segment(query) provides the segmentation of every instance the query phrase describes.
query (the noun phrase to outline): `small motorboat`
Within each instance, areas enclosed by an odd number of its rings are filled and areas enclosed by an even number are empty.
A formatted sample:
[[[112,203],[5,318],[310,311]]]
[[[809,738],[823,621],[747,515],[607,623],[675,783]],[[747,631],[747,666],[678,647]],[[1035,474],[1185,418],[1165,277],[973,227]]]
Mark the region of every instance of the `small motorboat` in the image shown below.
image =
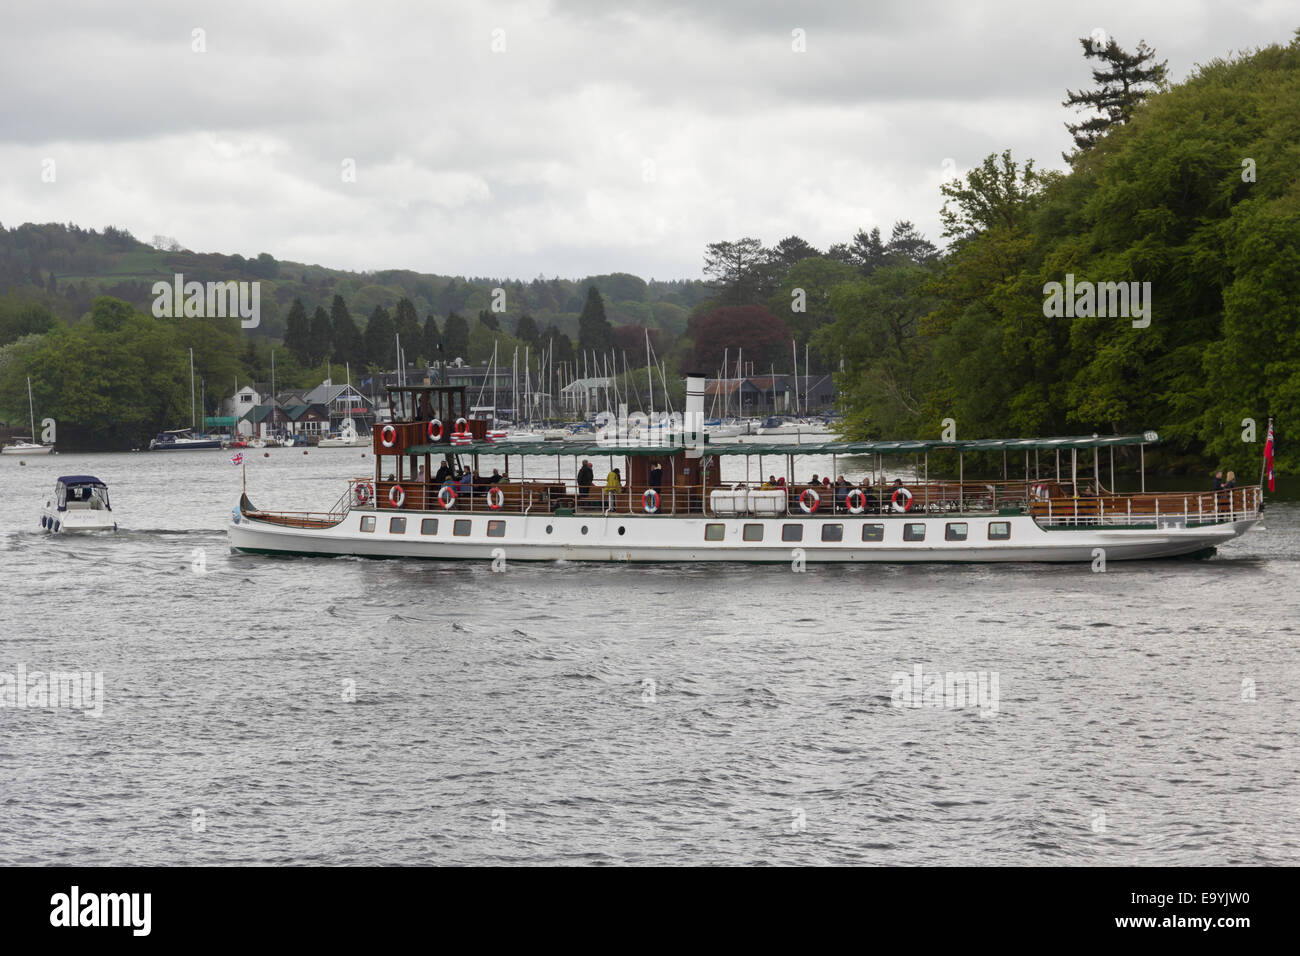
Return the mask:
[[[116,531],[117,527],[110,503],[107,485],[96,477],[88,475],[72,475],[57,478],[53,492],[45,502],[41,518],[41,526],[46,532],[59,533],[90,531]]]

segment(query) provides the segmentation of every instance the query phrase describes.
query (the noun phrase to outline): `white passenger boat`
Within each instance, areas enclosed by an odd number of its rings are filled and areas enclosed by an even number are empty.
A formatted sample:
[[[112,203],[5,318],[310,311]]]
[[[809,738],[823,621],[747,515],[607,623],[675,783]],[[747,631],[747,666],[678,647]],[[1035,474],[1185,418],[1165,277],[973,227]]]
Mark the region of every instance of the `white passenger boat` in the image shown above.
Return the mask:
[[[1144,464],[1145,446],[1159,441],[1157,434],[1002,440],[849,442],[799,446],[744,444],[708,446],[702,442],[702,377],[688,378],[687,430],[683,444],[628,446],[486,442],[487,421],[466,421],[465,388],[390,387],[394,420],[374,427],[374,476],[352,479],[334,507],[324,514],[257,509],[244,493],[232,511],[227,533],[232,549],[249,553],[496,560],[572,560],[618,562],[1079,562],[1170,557],[1208,552],[1244,533],[1261,518],[1263,489],[1252,485],[1218,492],[1159,494],[1145,492],[1144,468],[1138,491],[1121,494],[1114,490],[1114,451],[1121,448]],[[618,461],[623,486],[616,492],[575,482],[558,467],[561,460],[581,461],[585,456]],[[795,479],[810,470],[800,460],[811,455],[872,474],[864,485],[837,490]],[[757,474],[782,473],[785,485],[774,488],[735,487],[718,479],[724,456],[757,458]],[[966,480],[966,456],[1002,452],[1004,473],[997,479]],[[885,457],[915,457],[917,479],[886,483],[880,466]],[[929,453],[951,452],[958,462],[956,480],[929,478]],[[443,462],[469,470],[476,483],[442,484],[425,479]],[[488,484],[479,460],[488,455],[505,466],[499,482]],[[416,418],[416,408],[431,410],[435,419]],[[1110,458],[1110,474],[1102,469],[1101,452]],[[1010,473],[1023,456],[1023,475]]]
[[[117,527],[109,499],[108,489],[105,483],[92,475],[72,475],[59,477],[51,494],[45,501],[41,517],[41,526],[46,532],[57,533],[100,531],[115,531]]]
[[[30,440],[27,436],[23,436],[0,448],[0,454],[20,456],[44,455],[52,452],[55,446],[38,444]]]

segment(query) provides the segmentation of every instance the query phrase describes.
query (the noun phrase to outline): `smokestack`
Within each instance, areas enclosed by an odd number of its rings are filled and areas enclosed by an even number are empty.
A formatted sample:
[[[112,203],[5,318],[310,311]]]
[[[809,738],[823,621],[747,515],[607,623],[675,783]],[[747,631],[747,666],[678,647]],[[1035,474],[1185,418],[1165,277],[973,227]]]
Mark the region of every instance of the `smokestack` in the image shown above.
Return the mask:
[[[705,375],[697,373],[689,373],[686,378],[686,404],[682,427],[683,444],[686,449],[687,458],[698,458],[702,456],[703,432]]]

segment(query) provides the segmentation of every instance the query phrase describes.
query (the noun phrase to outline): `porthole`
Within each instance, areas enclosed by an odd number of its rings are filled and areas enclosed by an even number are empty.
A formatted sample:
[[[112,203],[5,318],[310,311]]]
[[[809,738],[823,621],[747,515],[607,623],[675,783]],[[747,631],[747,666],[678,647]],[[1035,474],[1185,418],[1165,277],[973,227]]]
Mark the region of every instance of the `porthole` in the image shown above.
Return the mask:
[[[588,527],[584,525],[584,526],[581,527],[581,534],[586,535],[588,532]]]
[[[619,526],[618,531],[619,535],[624,535],[626,530],[624,526]]]
[[[551,525],[547,525],[545,530],[547,534],[552,534],[553,532],[553,526]]]

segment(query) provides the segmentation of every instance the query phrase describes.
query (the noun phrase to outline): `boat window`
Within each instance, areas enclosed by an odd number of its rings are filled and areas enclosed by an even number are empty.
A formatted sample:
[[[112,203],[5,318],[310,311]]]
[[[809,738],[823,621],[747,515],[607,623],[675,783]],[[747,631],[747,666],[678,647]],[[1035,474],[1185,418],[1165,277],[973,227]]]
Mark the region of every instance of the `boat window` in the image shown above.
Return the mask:
[[[389,533],[394,534],[405,534],[406,518],[394,517],[390,519]]]
[[[458,519],[454,521],[453,532],[454,536],[468,536],[471,532],[471,521],[468,519]]]
[[[989,540],[1006,540],[1010,538],[1010,522],[999,521],[997,522],[990,522],[988,526],[988,536]]]
[[[423,535],[436,535],[438,528],[438,519],[434,518],[424,518],[421,523],[421,529],[420,533]]]
[[[907,523],[904,528],[904,541],[921,541],[925,540],[926,524],[917,522],[919,523]]]
[[[363,532],[374,532],[376,521],[375,516],[362,516],[360,530]]]
[[[822,535],[821,540],[824,542],[839,542],[843,540],[843,524],[828,524],[822,525]]]
[[[487,530],[487,536],[492,537],[503,537],[505,533],[505,520],[489,520]]]
[[[865,542],[878,542],[883,541],[885,525],[876,523],[863,524],[862,531],[862,540]]]
[[[782,540],[786,542],[800,542],[803,538],[803,526],[799,524],[784,524],[782,531]]]
[[[724,540],[725,532],[725,525],[720,523],[707,523],[705,529],[705,540],[710,541],[719,541]]]
[[[951,522],[946,524],[945,535],[945,540],[952,541],[963,541],[967,540],[968,532],[968,524],[963,522]]]
[[[743,528],[743,541],[762,541],[764,533],[764,526],[761,524],[746,524]]]

